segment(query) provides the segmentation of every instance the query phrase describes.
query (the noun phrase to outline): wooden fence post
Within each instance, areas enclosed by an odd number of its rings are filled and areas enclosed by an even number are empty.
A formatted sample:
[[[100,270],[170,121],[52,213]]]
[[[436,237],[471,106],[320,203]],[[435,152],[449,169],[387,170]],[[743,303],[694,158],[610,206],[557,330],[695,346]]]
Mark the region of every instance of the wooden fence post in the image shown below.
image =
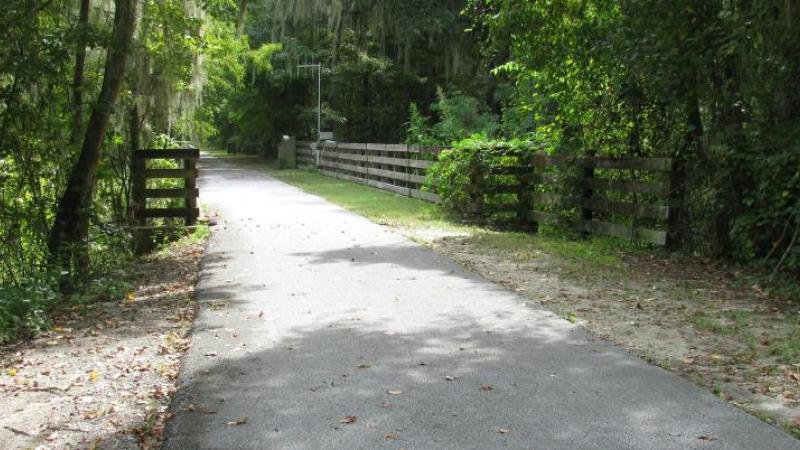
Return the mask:
[[[525,161],[520,169],[520,171],[517,175],[517,190],[516,194],[518,203],[517,208],[517,219],[520,225],[523,229],[533,233],[538,233],[538,222],[531,220],[530,213],[533,209],[533,189],[535,185],[535,165],[530,161]]]
[[[146,219],[144,216],[144,211],[146,207],[146,199],[145,195],[146,185],[145,171],[146,167],[146,160],[138,158],[134,154],[132,159],[132,208],[134,221],[137,225],[142,226],[146,224]]]
[[[480,162],[475,160],[469,161],[469,184],[468,188],[469,202],[469,215],[472,216],[472,220],[479,223],[483,223],[483,209],[481,204],[482,190],[482,172],[480,169]]]
[[[189,194],[186,198],[185,205],[188,209],[189,213],[186,218],[186,226],[196,226],[197,218],[194,212],[197,207],[197,197],[192,193],[197,187],[197,181],[196,177],[197,173],[196,168],[196,159],[192,158],[186,158],[183,162],[183,167],[189,172],[187,177],[185,180],[185,188],[190,190]]]
[[[590,207],[593,195],[593,190],[590,183],[594,176],[594,163],[593,159],[594,155],[594,150],[588,150],[583,161],[583,172],[581,180],[582,194],[582,201],[581,234],[584,239],[589,237],[592,229],[593,211]]]

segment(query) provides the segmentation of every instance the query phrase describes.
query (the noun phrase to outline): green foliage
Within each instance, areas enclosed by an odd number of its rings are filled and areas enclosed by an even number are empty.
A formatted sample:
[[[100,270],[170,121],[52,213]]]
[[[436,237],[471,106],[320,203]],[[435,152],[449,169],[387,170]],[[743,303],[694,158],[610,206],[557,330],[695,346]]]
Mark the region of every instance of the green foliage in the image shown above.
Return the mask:
[[[33,279],[20,284],[12,286],[0,286],[0,344],[3,344],[15,338],[21,333],[34,333],[49,326],[48,313],[57,300],[57,286],[53,281],[45,279]]]
[[[405,143],[426,146],[433,146],[438,145],[438,141],[432,136],[430,126],[427,117],[424,116],[415,103],[409,103],[409,116],[408,129],[406,134]]]
[[[494,134],[498,126],[496,117],[485,110],[485,106],[475,98],[456,91],[447,94],[440,88],[437,92],[437,102],[432,106],[432,110],[437,113],[440,119],[432,128],[431,133],[440,144],[448,145],[462,139],[466,136],[477,134],[488,137]]]
[[[498,128],[497,118],[486,110],[486,107],[475,98],[455,91],[447,94],[440,87],[437,91],[437,101],[431,106],[431,110],[437,114],[439,119],[433,126],[429,126],[427,118],[422,114],[416,104],[412,103],[409,108],[410,118],[406,142],[410,144],[425,145],[449,145],[466,137],[473,135],[490,136],[494,135]]]
[[[492,169],[519,165],[521,161],[529,161],[538,147],[532,142],[519,140],[505,141],[490,140],[480,134],[454,143],[452,148],[442,151],[436,163],[427,172],[425,188],[438,194],[442,205],[459,216],[470,216],[474,211],[475,207],[479,207],[486,214],[491,215],[494,211],[501,212],[497,207],[496,202],[481,194],[475,192],[478,183],[483,189],[506,184],[513,180],[506,176],[492,174]]]
[[[800,181],[800,95],[796,85],[800,62],[796,56],[800,40],[792,25],[798,20],[800,11],[783,1],[737,2],[682,0],[668,3],[653,0],[612,2],[607,0],[534,2],[525,0],[473,1],[469,2],[466,12],[473,20],[473,30],[481,30],[488,39],[483,49],[486,58],[495,61],[494,74],[501,84],[497,92],[502,105],[501,132],[504,136],[534,138],[565,154],[578,154],[590,149],[601,155],[669,156],[675,159],[677,169],[673,184],[673,203],[683,204],[685,213],[673,217],[673,234],[688,250],[715,254],[743,263],[763,265],[773,272],[795,275],[800,269],[799,229]]]
[[[269,43],[267,44],[263,44],[257,49],[251,51],[249,55],[255,70],[258,74],[265,74],[270,72],[273,70],[272,59],[273,54],[283,49],[283,45],[280,43]]]

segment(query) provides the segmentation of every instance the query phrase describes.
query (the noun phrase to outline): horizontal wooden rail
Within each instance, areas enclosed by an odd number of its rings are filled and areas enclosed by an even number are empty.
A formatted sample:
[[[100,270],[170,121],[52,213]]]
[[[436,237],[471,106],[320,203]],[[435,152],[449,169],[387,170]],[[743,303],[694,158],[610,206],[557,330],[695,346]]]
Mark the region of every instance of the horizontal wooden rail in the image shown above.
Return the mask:
[[[200,155],[199,149],[192,149],[188,148],[186,149],[182,149],[138,150],[133,152],[134,158],[139,159],[199,159]]]
[[[144,192],[146,198],[176,198],[199,197],[199,189],[195,188],[178,188],[176,189],[146,189]]]
[[[520,220],[534,224],[567,224],[587,233],[602,234],[664,246],[668,232],[654,229],[665,225],[672,211],[666,204],[670,189],[668,173],[672,170],[672,159],[656,157],[616,157],[587,155],[569,156],[535,153],[529,156],[517,156],[518,165],[488,168],[484,172],[471,174],[472,182],[466,189],[472,199],[470,209],[477,215],[506,217],[512,212]],[[312,150],[313,142],[299,141],[297,154],[299,164],[317,167],[326,175],[429,201],[438,201],[436,194],[422,191],[427,171],[433,164],[441,148],[400,144],[323,142],[316,151]]]
[[[142,213],[143,217],[148,218],[195,218],[199,217],[199,208],[145,208]]]
[[[144,178],[149,179],[161,178],[168,179],[197,178],[200,172],[196,169],[144,169],[143,174]]]
[[[152,236],[173,229],[175,225],[168,222],[159,222],[155,225],[149,224],[149,219],[183,219],[185,229],[195,226],[200,213],[196,203],[200,193],[196,183],[199,176],[197,165],[200,154],[199,148],[183,148],[181,149],[151,149],[134,151],[132,164],[133,196],[131,205],[136,221],[134,232],[135,252],[140,253],[148,251],[152,248],[153,241]],[[183,188],[148,188],[148,179],[183,179]],[[180,167],[172,169],[147,167],[150,160],[177,160],[182,163]],[[173,199],[182,200],[184,207],[154,207],[165,202],[148,205],[148,199]],[[172,200],[166,205],[175,205]]]
[[[428,201],[438,201],[438,195],[421,190],[425,180],[425,171],[435,162],[430,155],[435,155],[441,150],[437,147],[426,147],[402,144],[327,142],[320,143],[317,152],[312,151],[315,142],[297,141],[297,160],[300,165],[317,166],[323,174]]]

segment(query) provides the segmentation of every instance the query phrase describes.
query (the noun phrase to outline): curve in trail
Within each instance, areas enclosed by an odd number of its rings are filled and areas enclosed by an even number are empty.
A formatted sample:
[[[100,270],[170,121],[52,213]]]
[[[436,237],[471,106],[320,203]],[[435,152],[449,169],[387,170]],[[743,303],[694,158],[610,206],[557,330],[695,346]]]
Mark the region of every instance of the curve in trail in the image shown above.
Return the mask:
[[[222,216],[212,236],[198,290],[199,314],[173,406],[175,417],[168,427],[166,448],[172,449],[471,448],[569,449],[662,448],[800,449],[800,442],[680,378],[640,360],[548,312],[525,305],[523,299],[465,271],[456,264],[390,230],[265,175],[258,160],[205,158],[201,162],[201,201]]]

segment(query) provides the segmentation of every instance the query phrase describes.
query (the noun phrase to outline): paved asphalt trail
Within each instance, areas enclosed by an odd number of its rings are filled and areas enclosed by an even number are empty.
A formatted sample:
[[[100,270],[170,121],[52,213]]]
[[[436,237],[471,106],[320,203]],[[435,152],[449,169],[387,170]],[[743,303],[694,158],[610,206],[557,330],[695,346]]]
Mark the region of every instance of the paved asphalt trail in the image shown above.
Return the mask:
[[[198,295],[200,310],[173,409],[176,416],[167,429],[168,449],[365,449],[388,448],[425,449],[552,449],[683,448],[800,449],[800,441],[742,412],[680,378],[640,360],[548,312],[528,306],[519,297],[465,271],[451,261],[385,228],[261,173],[261,161],[206,158],[202,159],[201,201],[220,213],[205,260]],[[244,416],[247,423],[226,426]],[[348,416],[356,416],[354,423],[341,423]]]

